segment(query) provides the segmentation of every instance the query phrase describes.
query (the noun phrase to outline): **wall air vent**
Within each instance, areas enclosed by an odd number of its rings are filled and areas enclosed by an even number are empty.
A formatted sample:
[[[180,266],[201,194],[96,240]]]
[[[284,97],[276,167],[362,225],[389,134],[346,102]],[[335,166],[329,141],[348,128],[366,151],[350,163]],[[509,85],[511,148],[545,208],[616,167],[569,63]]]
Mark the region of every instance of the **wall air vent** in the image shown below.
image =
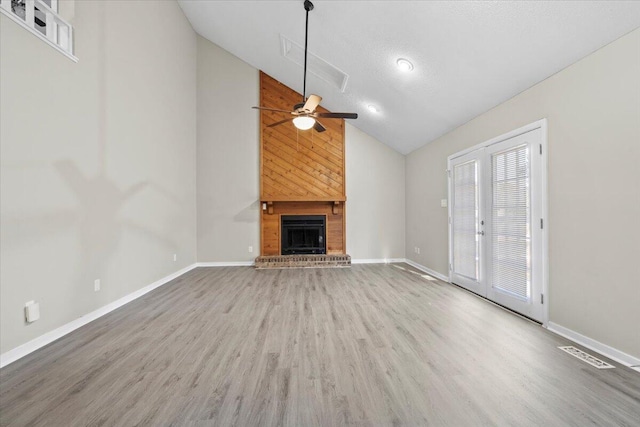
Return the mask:
[[[599,369],[610,369],[615,367],[577,348],[573,346],[560,346],[558,348],[579,359]]]
[[[341,92],[345,91],[349,76],[341,70],[310,52],[308,52],[308,71],[312,73],[321,79],[337,88]],[[281,34],[280,37],[282,55],[302,68],[304,65],[304,48],[290,40]]]

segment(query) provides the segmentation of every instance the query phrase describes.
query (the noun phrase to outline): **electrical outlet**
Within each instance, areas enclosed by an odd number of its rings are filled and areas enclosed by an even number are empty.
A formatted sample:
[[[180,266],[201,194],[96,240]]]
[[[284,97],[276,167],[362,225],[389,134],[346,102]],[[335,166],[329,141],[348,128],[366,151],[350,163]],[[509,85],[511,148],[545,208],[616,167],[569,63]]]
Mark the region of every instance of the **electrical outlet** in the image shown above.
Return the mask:
[[[173,254],[173,260],[174,262],[177,261],[177,254]]]
[[[95,281],[94,279],[94,291],[96,292],[100,291],[101,287],[101,284],[100,279],[96,279]]]
[[[420,249],[421,248],[417,247],[416,246],[417,254],[420,254]]]
[[[248,252],[251,253],[253,252],[253,246],[249,246],[248,248]]]

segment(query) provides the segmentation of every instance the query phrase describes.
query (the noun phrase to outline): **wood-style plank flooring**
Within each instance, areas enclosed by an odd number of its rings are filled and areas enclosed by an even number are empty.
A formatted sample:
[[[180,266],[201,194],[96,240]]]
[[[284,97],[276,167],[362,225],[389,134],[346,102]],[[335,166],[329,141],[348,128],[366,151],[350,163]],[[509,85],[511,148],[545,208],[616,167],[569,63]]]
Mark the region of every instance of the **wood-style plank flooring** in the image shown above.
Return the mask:
[[[640,426],[640,374],[613,362],[615,369],[598,370],[556,348],[572,343],[452,285],[426,279],[403,265],[357,265],[342,269],[259,270],[248,267],[199,268],[18,361],[0,370],[0,425],[5,426],[273,426],[387,426]]]

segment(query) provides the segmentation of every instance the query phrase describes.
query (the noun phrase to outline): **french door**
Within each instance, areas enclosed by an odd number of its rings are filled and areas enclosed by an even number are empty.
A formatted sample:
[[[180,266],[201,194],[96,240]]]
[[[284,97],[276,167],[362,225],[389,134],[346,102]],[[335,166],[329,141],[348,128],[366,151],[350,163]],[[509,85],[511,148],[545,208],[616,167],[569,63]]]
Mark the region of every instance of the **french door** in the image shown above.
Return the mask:
[[[544,263],[543,248],[544,237],[543,206],[544,187],[543,166],[543,128],[535,128],[513,136],[495,140],[459,155],[449,157],[450,278],[452,282],[535,320],[544,321],[543,302]]]

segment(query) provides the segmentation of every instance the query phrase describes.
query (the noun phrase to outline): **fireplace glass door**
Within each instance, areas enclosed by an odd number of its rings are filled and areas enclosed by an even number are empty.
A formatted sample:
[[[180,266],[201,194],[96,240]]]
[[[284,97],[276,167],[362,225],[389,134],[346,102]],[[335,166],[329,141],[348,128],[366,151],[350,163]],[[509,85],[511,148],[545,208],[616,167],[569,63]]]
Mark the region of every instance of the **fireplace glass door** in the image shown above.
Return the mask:
[[[306,254],[326,254],[326,216],[322,215],[281,215],[281,255]]]

